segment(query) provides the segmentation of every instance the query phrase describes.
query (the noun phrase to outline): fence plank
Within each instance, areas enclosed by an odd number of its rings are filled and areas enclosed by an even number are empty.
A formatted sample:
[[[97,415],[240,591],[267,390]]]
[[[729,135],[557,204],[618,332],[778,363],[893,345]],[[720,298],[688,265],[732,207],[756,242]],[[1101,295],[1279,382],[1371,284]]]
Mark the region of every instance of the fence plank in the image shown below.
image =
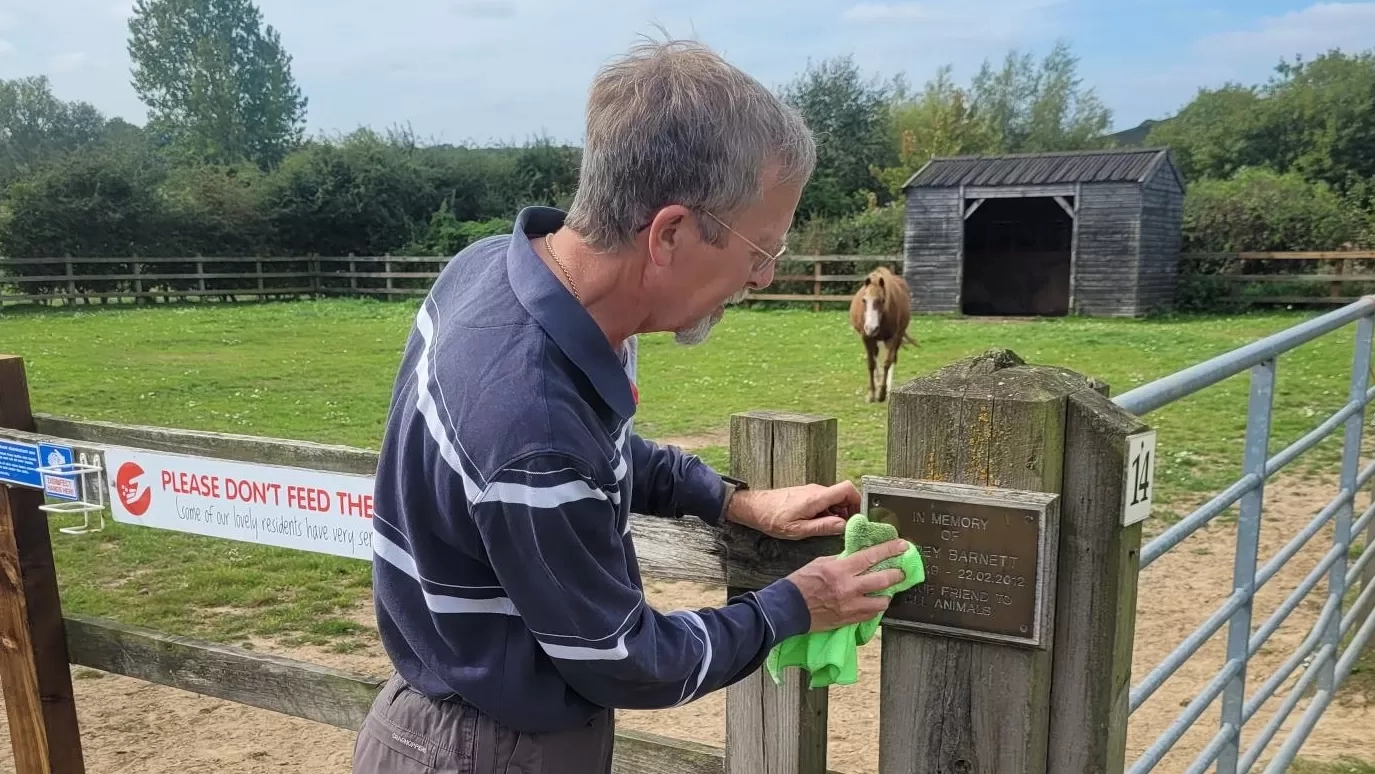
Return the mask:
[[[267,272],[239,273],[207,272],[203,274],[190,275],[170,273],[144,273],[138,270],[135,262],[133,272],[126,274],[105,274],[77,276],[78,280],[98,282],[137,280],[148,281],[182,280],[192,278],[210,280],[224,279],[245,280],[314,278],[314,274],[310,272]],[[3,277],[5,282],[20,285],[26,283],[51,282],[68,279],[67,275],[19,275]]]
[[[1046,771],[1052,659],[1055,621],[1050,618],[1040,648],[1015,647],[904,630],[885,620],[882,654],[883,680],[880,701],[880,771],[910,774],[935,774],[956,771],[972,774],[1041,774]],[[1066,395],[1088,385],[1069,378],[1062,370],[1026,367],[1016,355],[1004,349],[953,363],[926,377],[911,381],[891,393],[888,462],[889,475],[979,486],[995,486],[1054,493],[1061,491]],[[1050,550],[1042,571],[1049,575],[1043,601],[1047,610],[1054,610],[1056,550]],[[1051,546],[1059,546],[1053,508],[1044,524]]]
[[[1318,260],[1339,261],[1362,260],[1375,260],[1375,251],[1302,251],[1280,252],[1252,252],[1243,251],[1233,255],[1242,260]]]
[[[675,520],[632,514],[631,527],[644,576],[746,588],[761,588],[819,556],[837,553],[842,547],[839,537],[798,541],[777,540],[748,529],[717,530],[694,519]],[[377,452],[361,448],[228,433],[133,425],[37,414],[37,434],[0,430],[0,438],[28,441],[51,438],[87,445],[79,450],[99,451],[106,446],[118,446],[254,463],[281,465],[333,472],[372,475],[376,468]],[[786,417],[799,415],[766,412],[770,416]]]
[[[1056,641],[1071,644],[1054,650],[1047,771],[1068,774],[1124,771],[1142,524],[1120,527],[1128,436],[1147,429],[1142,422],[1107,399],[1106,390],[1088,389],[1069,395],[1066,413],[1064,491],[1060,514],[1060,540],[1056,619]]]
[[[1375,274],[1349,274],[1338,272],[1333,274],[1299,273],[1260,274],[1234,274],[1216,275],[1219,280],[1235,283],[1254,282],[1327,282],[1331,283],[1332,296],[1339,295],[1342,282],[1375,282]]]
[[[20,302],[25,301],[63,301],[70,302],[90,299],[111,300],[146,298],[190,298],[227,296],[231,297],[296,296],[317,293],[310,287],[269,288],[262,290],[246,287],[238,287],[212,290],[171,289],[139,292],[135,291],[119,291],[83,293],[74,291],[68,293],[0,295],[0,301]],[[252,279],[252,275],[245,274],[241,278]]]
[[[612,766],[612,774],[722,774],[724,770],[723,750],[711,746],[647,733],[631,731],[617,731]]]
[[[66,617],[71,663],[350,730],[358,728],[384,680],[274,655],[182,637],[102,619],[75,615]],[[642,733],[617,731],[613,772],[620,774],[722,774],[723,752],[709,746]]]
[[[112,621],[71,614],[66,619],[71,663],[348,729],[357,729],[384,680],[356,675],[287,658],[168,634]]]
[[[0,485],[0,675],[14,753],[17,774],[80,774],[85,770],[66,648],[58,586],[47,519],[39,507],[43,501],[40,491]],[[0,427],[33,430],[33,422],[23,361],[20,357],[0,355]]]
[[[1361,300],[1362,297],[1353,296],[1349,297],[1299,296],[1238,296],[1237,299],[1254,303],[1271,304],[1316,304],[1321,305],[1344,306]]]
[[[782,677],[782,685],[776,685],[766,671],[761,669],[726,689],[726,774],[822,774],[826,767],[828,690],[807,688],[807,675],[799,670],[788,670]],[[760,489],[801,485],[807,483],[834,484],[836,478],[837,420],[833,417],[758,411],[731,415],[731,474]],[[728,597],[746,591],[744,587],[728,585]]]
[[[237,461],[300,467],[329,472],[371,475],[376,471],[377,455],[375,451],[355,447],[219,432],[134,425],[94,420],[78,420],[39,413],[35,417],[37,433],[44,436],[89,443],[92,447],[119,446]]]
[[[412,298],[427,294],[429,285],[453,256],[293,257],[211,257],[139,258],[131,257],[0,259],[0,302],[13,303],[87,300],[138,302],[145,298],[223,296],[230,300],[250,300],[261,297],[367,296],[381,298]],[[848,303],[851,290],[864,274],[823,273],[823,266],[851,263],[855,272],[880,264],[902,266],[903,255],[788,255],[779,260],[776,292],[751,293],[747,300],[757,302],[809,303],[815,312],[825,304]],[[1347,303],[1350,299],[1336,297],[1344,283],[1369,279],[1372,275],[1355,275],[1350,260],[1375,260],[1375,252],[1337,252],[1271,253],[1188,253],[1180,255],[1185,264],[1206,259],[1327,261],[1335,264],[1335,273],[1304,275],[1204,275],[1231,284],[1309,279],[1329,283],[1328,300],[1317,297],[1247,298],[1257,304],[1316,303]],[[5,294],[4,285],[18,286],[21,291],[40,283],[65,280],[67,292]],[[79,282],[100,287],[102,282],[130,283],[137,285],[131,292],[78,293],[75,288]],[[59,265],[68,273],[57,275],[45,272],[40,276],[4,275],[6,267]],[[131,273],[109,274],[80,274],[74,266],[128,263]],[[175,264],[195,264],[197,272],[138,275],[146,267]],[[305,263],[305,271],[263,273],[263,264],[270,261]],[[145,284],[159,280],[192,284],[196,289],[145,292]],[[251,289],[216,289],[206,282],[233,279],[249,280]],[[204,265],[249,264],[245,272],[205,272]],[[292,288],[265,288],[266,279],[304,279]],[[377,288],[357,288],[359,279],[380,280]],[[420,280],[419,287],[396,287],[397,279]],[[805,292],[789,292],[789,283],[805,283]],[[347,283],[345,287],[329,286],[328,282]]]

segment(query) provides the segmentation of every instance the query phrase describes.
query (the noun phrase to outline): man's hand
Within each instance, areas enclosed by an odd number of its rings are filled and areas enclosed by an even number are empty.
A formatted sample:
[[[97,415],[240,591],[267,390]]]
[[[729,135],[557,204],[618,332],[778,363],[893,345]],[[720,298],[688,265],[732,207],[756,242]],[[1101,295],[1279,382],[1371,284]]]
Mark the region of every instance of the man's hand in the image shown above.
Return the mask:
[[[890,598],[882,595],[868,596],[903,581],[904,573],[900,568],[869,572],[874,565],[888,558],[901,555],[908,547],[906,541],[900,539],[867,548],[843,559],[828,557],[818,558],[786,577],[797,586],[806,602],[811,618],[810,632],[826,631],[870,619],[888,609]]]
[[[783,539],[796,539],[843,534],[847,518],[860,510],[860,493],[848,480],[831,486],[812,484],[768,490],[748,489],[734,493],[726,514],[728,520],[750,527],[772,537]]]

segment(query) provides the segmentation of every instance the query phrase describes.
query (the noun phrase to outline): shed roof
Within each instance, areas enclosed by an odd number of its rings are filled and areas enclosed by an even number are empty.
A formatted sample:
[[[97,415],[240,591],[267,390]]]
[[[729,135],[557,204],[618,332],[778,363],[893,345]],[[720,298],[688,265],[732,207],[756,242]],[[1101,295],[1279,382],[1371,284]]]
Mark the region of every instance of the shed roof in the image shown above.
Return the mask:
[[[1014,186],[1120,182],[1143,182],[1160,163],[1168,163],[1168,148],[1125,149],[996,155],[979,155],[933,158],[909,178],[903,187]]]

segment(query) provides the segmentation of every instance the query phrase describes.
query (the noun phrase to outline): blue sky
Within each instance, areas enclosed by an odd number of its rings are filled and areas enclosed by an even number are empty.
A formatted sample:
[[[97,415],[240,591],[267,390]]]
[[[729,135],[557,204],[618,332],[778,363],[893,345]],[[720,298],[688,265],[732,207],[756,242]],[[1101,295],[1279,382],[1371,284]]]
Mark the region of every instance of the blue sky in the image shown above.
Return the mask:
[[[1375,47],[1375,2],[1318,3],[1269,0],[948,0],[940,2],[854,2],[846,0],[699,0],[695,3],[634,0],[257,0],[266,22],[277,27],[293,59],[293,72],[310,102],[307,119],[310,133],[409,124],[422,138],[447,142],[520,142],[538,133],[580,143],[585,90],[598,65],[659,25],[675,36],[697,37],[770,86],[790,81],[811,60],[852,53],[864,71],[886,77],[901,72],[917,87],[947,62],[963,84],[986,57],[999,61],[1011,46],[1042,55],[1058,36],[1068,39],[1081,59],[1081,74],[1112,109],[1117,130],[1170,114],[1188,101],[1200,86],[1265,80],[1280,57]],[[47,74],[60,98],[87,100],[109,114],[142,124],[145,111],[130,87],[126,39],[132,0],[0,0],[0,78]]]

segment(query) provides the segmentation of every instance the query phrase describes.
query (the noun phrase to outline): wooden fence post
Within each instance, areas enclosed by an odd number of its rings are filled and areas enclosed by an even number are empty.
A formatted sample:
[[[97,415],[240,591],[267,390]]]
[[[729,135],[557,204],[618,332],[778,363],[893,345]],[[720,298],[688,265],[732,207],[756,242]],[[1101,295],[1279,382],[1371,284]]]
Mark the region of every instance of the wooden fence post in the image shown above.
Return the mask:
[[[1123,429],[1139,426],[1104,398],[1105,385],[1059,368],[1028,366],[1011,351],[993,350],[909,382],[891,393],[888,459],[889,476],[1061,494],[1061,503],[1044,525],[1051,548],[1040,571],[1048,576],[1041,603],[1052,611],[1038,647],[904,629],[890,614],[883,629],[879,767],[882,774],[1045,774],[1077,774],[1111,770],[1103,761],[1123,757],[1139,526],[1134,541],[1119,528]],[[895,598],[895,607],[916,597],[959,599],[996,589],[961,577],[962,559],[951,557],[920,586]],[[1125,601],[1127,610],[1075,609],[1107,598]],[[928,548],[928,556],[947,554],[937,546]],[[984,625],[970,617],[962,625]]]
[[[791,669],[782,675],[784,684],[778,686],[763,668],[726,688],[726,774],[825,774],[826,760],[828,693],[826,689],[808,689],[806,673]],[[809,483],[832,484],[836,482],[837,420],[832,417],[765,411],[732,414],[730,430],[730,473],[756,489],[783,487]],[[728,586],[728,595],[733,596],[746,589]]]
[[[70,671],[67,646],[47,519],[40,507],[44,499],[38,490],[13,488],[0,484],[0,673],[17,774],[81,774],[85,771]],[[0,427],[33,432],[34,424],[22,358],[0,354]]]
[[[813,295],[819,298],[822,294],[822,283],[821,279],[823,267],[821,262],[818,261],[813,263]],[[821,308],[819,300],[812,303],[812,311],[819,312]]]
[[[1079,390],[1068,395],[1066,408],[1065,457],[1062,495],[1056,621],[1056,639],[1063,645],[1054,649],[1048,771],[1078,774],[1124,771],[1142,530],[1141,522],[1123,527],[1124,490],[1133,485],[1126,480],[1130,437],[1149,429],[1140,419],[1108,400],[1106,384],[1101,389]]]

